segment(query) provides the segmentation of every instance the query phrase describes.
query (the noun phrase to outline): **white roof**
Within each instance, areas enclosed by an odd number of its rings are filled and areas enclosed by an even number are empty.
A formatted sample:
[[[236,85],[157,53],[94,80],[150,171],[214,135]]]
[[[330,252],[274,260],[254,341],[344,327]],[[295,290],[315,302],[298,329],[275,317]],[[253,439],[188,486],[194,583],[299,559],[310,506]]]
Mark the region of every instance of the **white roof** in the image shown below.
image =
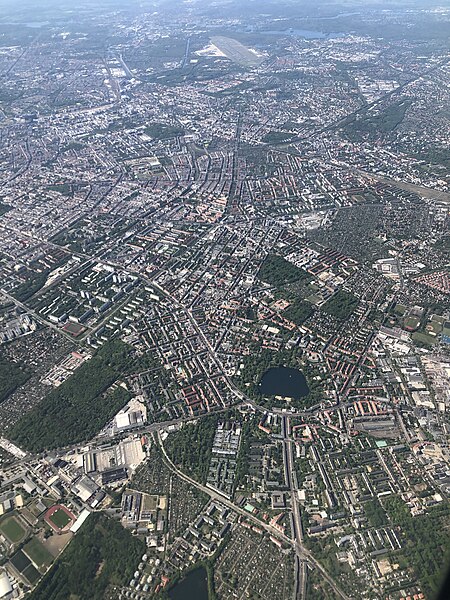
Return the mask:
[[[128,427],[130,424],[130,417],[129,413],[121,413],[116,416],[116,426],[117,428]]]
[[[84,509],[80,514],[70,529],[71,532],[76,533],[80,528],[86,520],[91,513],[88,509]]]
[[[3,598],[9,595],[13,590],[8,576],[6,572],[2,571],[1,573],[0,571],[0,598]]]

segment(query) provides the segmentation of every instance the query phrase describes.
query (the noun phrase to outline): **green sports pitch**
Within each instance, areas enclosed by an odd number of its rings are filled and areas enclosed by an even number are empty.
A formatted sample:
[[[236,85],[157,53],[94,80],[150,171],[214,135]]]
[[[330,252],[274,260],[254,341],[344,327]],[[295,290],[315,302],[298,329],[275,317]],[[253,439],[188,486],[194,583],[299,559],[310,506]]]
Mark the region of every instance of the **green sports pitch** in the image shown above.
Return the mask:
[[[23,549],[25,553],[38,567],[49,566],[53,562],[53,558],[49,551],[47,550],[38,538],[34,537],[25,545]]]
[[[0,523],[0,530],[5,537],[12,543],[16,543],[20,541],[25,537],[26,531],[20,523],[13,515],[4,519]]]
[[[64,529],[72,520],[66,512],[62,509],[57,509],[49,518],[56,527],[60,529]]]

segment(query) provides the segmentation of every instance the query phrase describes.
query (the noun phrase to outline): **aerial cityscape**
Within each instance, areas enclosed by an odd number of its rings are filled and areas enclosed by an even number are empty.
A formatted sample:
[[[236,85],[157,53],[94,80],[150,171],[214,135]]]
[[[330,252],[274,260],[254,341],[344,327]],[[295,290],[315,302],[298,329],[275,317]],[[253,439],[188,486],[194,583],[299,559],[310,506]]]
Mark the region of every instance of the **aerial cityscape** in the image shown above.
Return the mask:
[[[439,596],[450,562],[450,1],[441,0],[0,0],[0,600],[436,600]]]

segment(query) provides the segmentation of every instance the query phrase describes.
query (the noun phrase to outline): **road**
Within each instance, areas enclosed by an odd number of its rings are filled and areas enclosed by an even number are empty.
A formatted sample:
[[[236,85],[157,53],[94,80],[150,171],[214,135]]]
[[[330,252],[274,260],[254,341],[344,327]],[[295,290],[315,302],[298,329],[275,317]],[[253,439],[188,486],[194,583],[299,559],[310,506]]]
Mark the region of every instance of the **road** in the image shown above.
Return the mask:
[[[54,451],[61,455],[67,454],[74,451],[77,451],[88,446],[92,448],[110,443],[113,439],[119,442],[121,438],[127,438],[130,434],[151,435],[182,423],[196,421],[205,415],[189,416],[183,416],[173,420],[155,423],[120,432],[112,436],[97,436],[88,442],[79,442],[75,444],[57,448]],[[23,449],[19,447],[13,442],[4,437],[0,437],[0,446],[5,448],[4,444],[9,442],[16,446],[24,455],[13,462],[11,466],[15,468],[19,465],[26,464],[35,460],[39,460],[45,457],[47,453],[44,452],[36,454],[27,454]],[[215,410],[213,414],[218,414],[228,411],[230,407],[226,407]]]
[[[0,294],[7,298],[11,302],[23,310],[28,314],[32,315],[35,320],[40,323],[46,327],[50,328],[55,331],[62,335],[68,339],[72,342],[74,342],[73,336],[69,334],[62,330],[62,328],[51,322],[46,320],[42,317],[35,311],[27,306],[5,291],[0,287]]]
[[[180,478],[199,489],[212,498],[218,501],[264,530],[271,535],[281,540],[295,550],[297,565],[296,569],[298,585],[298,593],[297,598],[305,598],[304,594],[306,582],[306,575],[305,560],[319,570],[336,594],[344,600],[348,600],[348,597],[324,568],[303,545],[300,513],[297,501],[293,503],[293,511],[294,533],[293,540],[274,527],[249,513],[215,490],[202,485],[177,468],[167,455],[161,438],[160,431],[169,427],[192,419],[192,417],[184,417],[172,421],[152,424],[139,430],[139,433],[152,434],[156,442],[162,451],[166,466]],[[204,343],[208,353],[221,372],[230,390],[235,396],[237,400],[252,404],[251,400],[233,385],[226,374],[222,365],[206,337],[198,325],[190,311],[178,303],[175,298],[160,287],[148,282],[167,297],[170,297],[174,304],[184,311],[193,327]],[[296,484],[293,477],[294,467],[291,443],[287,443],[287,457],[289,486],[295,488]],[[34,458],[39,458],[44,455],[38,455],[34,457],[28,456],[14,463],[16,465],[26,462]],[[81,444],[77,444],[59,450],[66,452],[79,448]],[[17,304],[21,304],[11,297]],[[61,332],[60,328],[54,328]]]
[[[297,478],[295,470],[293,452],[293,443],[291,437],[290,419],[286,416],[282,416],[281,432],[283,439],[283,459],[286,483],[290,490],[290,496],[292,516],[292,539],[294,544],[298,543],[303,546],[303,529],[299,504],[298,499],[298,491]],[[306,597],[306,569],[303,564],[301,555],[297,551],[296,555],[295,582],[295,600],[304,600]]]
[[[293,498],[292,507],[294,530],[292,539],[268,523],[262,521],[228,499],[217,491],[202,485],[181,471],[172,463],[165,450],[160,434],[161,430],[184,421],[192,420],[192,417],[184,417],[172,421],[152,424],[139,430],[139,433],[152,434],[163,453],[164,461],[169,469],[182,479],[229,508],[294,549],[296,557],[297,598],[305,598],[306,574],[306,562],[318,569],[337,595],[345,600],[348,598],[324,568],[303,545],[303,534],[299,507],[296,499],[297,491],[291,442],[286,442],[286,478]],[[202,330],[197,323],[190,309],[182,305],[173,296],[160,286],[151,281],[141,278],[148,284],[172,301],[173,305],[185,313],[194,330],[202,341],[209,356],[223,377],[230,391],[236,399],[236,404],[243,402],[254,406],[255,410],[265,411],[265,409],[258,406],[235,386],[229,378],[220,360]],[[48,323],[27,307],[8,295],[12,301],[32,314],[38,319],[61,333],[61,329]],[[42,456],[38,455],[34,457],[29,456],[14,463],[16,465]],[[57,450],[65,452],[79,448],[80,444]],[[289,433],[287,418],[284,414],[286,433]],[[104,441],[100,438],[95,438],[93,442]]]
[[[288,545],[294,548],[296,555],[304,561],[307,561],[320,571],[324,578],[336,594],[344,600],[349,600],[349,598],[342,590],[321,564],[314,558],[309,550],[304,547],[300,541],[294,541],[283,533],[266,522],[262,521],[252,514],[247,512],[241,507],[235,504],[217,491],[203,485],[189,476],[179,469],[175,465],[167,454],[159,432],[154,437],[156,443],[162,452],[164,462],[168,468],[180,478],[203,492],[213,499],[218,501],[264,530],[271,535],[279,539]]]

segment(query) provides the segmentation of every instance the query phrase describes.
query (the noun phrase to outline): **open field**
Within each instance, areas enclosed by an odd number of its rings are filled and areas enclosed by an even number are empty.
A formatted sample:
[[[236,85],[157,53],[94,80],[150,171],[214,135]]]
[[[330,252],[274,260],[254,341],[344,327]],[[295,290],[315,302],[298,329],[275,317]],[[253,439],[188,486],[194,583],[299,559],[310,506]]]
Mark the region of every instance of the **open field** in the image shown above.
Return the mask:
[[[39,567],[43,567],[50,566],[53,561],[53,557],[37,537],[33,537],[24,547],[24,551],[27,556],[32,560],[35,565]]]
[[[46,549],[52,556],[56,558],[64,549],[73,537],[73,533],[69,531],[58,534],[53,534],[43,542]]]
[[[414,332],[412,336],[412,339],[422,344],[429,345],[433,345],[437,342],[436,337],[429,335],[425,333],[418,332]]]

